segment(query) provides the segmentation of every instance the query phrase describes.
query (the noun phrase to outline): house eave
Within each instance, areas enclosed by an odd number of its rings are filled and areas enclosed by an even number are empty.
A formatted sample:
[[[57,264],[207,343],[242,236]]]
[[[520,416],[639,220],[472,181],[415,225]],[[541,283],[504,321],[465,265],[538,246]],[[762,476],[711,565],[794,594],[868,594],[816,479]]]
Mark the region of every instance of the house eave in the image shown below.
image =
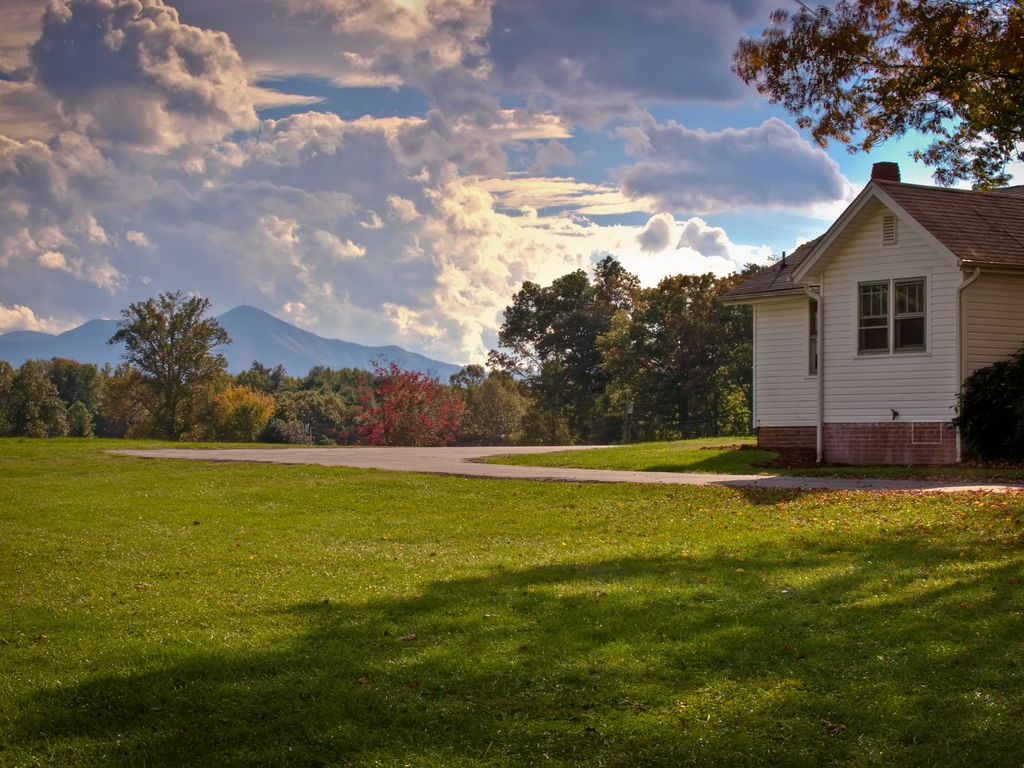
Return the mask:
[[[787,289],[748,294],[737,297],[719,297],[719,301],[725,305],[735,305],[759,303],[777,299],[784,299],[805,296],[806,294],[803,286],[795,286]]]
[[[976,259],[960,259],[959,264],[960,268],[964,270],[978,268],[988,271],[1000,271],[1017,272],[1024,271],[1024,264],[1011,264],[1003,262],[995,262]]]

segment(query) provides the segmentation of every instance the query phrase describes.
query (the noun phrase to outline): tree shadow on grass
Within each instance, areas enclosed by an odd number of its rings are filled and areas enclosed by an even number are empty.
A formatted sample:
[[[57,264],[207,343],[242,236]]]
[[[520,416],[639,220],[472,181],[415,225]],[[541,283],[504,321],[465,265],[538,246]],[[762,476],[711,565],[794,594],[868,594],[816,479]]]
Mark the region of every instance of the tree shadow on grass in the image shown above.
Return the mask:
[[[55,763],[177,765],[523,765],[542,763],[577,765],[1019,765],[1024,748],[1021,730],[1022,555],[971,561],[910,531],[846,548],[795,541],[780,561],[777,548],[697,556],[613,559],[581,565],[552,564],[430,584],[419,595],[354,602],[297,602],[275,617],[297,630],[277,647],[209,654],[175,651],[162,667],[139,673],[105,674],[76,686],[46,690],[24,701],[10,747]]]
[[[661,459],[653,461],[649,465],[636,468],[641,471],[652,471],[690,473],[694,472],[722,474],[762,474],[766,471],[763,465],[777,455],[770,451],[748,448],[723,449],[716,447],[705,448],[707,455],[696,461],[682,461],[675,463]],[[694,450],[685,451],[688,455],[692,455]]]

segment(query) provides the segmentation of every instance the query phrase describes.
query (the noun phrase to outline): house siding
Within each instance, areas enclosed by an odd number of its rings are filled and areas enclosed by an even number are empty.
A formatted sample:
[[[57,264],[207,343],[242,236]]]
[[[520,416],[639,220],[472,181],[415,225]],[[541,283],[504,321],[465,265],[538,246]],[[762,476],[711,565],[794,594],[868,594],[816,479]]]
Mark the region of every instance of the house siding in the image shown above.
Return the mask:
[[[803,296],[758,303],[755,307],[755,321],[754,360],[755,382],[754,426],[759,429],[767,427],[815,426],[817,422],[817,391],[816,376],[808,376],[808,299]]]
[[[897,245],[882,246],[882,218],[891,212],[879,205],[862,217],[835,251],[820,277],[825,299],[824,326],[824,420],[826,424],[945,423],[954,417],[955,394],[958,390],[957,363],[957,291],[962,276],[954,261],[917,233],[911,221],[899,220]],[[925,277],[927,298],[926,351],[865,355],[857,353],[857,285],[862,282]],[[826,441],[826,461],[848,460],[836,455],[836,443]]]
[[[964,292],[965,338],[964,376],[974,371],[1006,358],[1024,346],[1024,275],[1002,272],[983,272]]]

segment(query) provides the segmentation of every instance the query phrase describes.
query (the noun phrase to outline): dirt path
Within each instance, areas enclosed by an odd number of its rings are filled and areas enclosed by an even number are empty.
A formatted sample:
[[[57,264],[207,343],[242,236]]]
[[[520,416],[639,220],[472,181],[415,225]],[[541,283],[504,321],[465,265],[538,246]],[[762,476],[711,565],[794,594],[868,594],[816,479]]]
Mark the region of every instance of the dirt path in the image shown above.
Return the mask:
[[[852,491],[861,490],[897,490],[947,493],[977,491],[1024,491],[1024,484],[913,480],[830,478],[774,475],[740,475],[561,468],[490,464],[480,463],[479,459],[489,456],[525,453],[545,453],[569,450],[584,450],[589,447],[457,447],[435,448],[289,447],[277,448],[204,449],[199,448],[134,450],[115,450],[110,453],[146,458],[179,459],[210,461],[233,461],[351,467],[473,477],[572,482],[618,482],[667,485],[700,485],[751,488],[803,489]]]

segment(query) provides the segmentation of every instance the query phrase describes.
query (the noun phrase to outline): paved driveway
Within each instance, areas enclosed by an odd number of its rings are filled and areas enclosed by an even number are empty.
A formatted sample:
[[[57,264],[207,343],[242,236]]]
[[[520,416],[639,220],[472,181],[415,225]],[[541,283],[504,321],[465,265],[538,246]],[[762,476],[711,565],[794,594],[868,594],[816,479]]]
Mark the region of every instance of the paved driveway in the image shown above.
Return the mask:
[[[872,479],[827,478],[772,475],[733,475],[700,473],[652,472],[517,466],[479,463],[479,459],[489,456],[528,453],[545,453],[569,450],[586,450],[586,447],[465,447],[421,448],[341,447],[286,447],[288,448],[186,449],[115,450],[111,453],[147,458],[250,462],[354,467],[473,477],[575,482],[623,482],[643,484],[696,485],[790,489],[852,490],[899,490],[941,492],[994,491],[1024,491],[1024,484]]]

